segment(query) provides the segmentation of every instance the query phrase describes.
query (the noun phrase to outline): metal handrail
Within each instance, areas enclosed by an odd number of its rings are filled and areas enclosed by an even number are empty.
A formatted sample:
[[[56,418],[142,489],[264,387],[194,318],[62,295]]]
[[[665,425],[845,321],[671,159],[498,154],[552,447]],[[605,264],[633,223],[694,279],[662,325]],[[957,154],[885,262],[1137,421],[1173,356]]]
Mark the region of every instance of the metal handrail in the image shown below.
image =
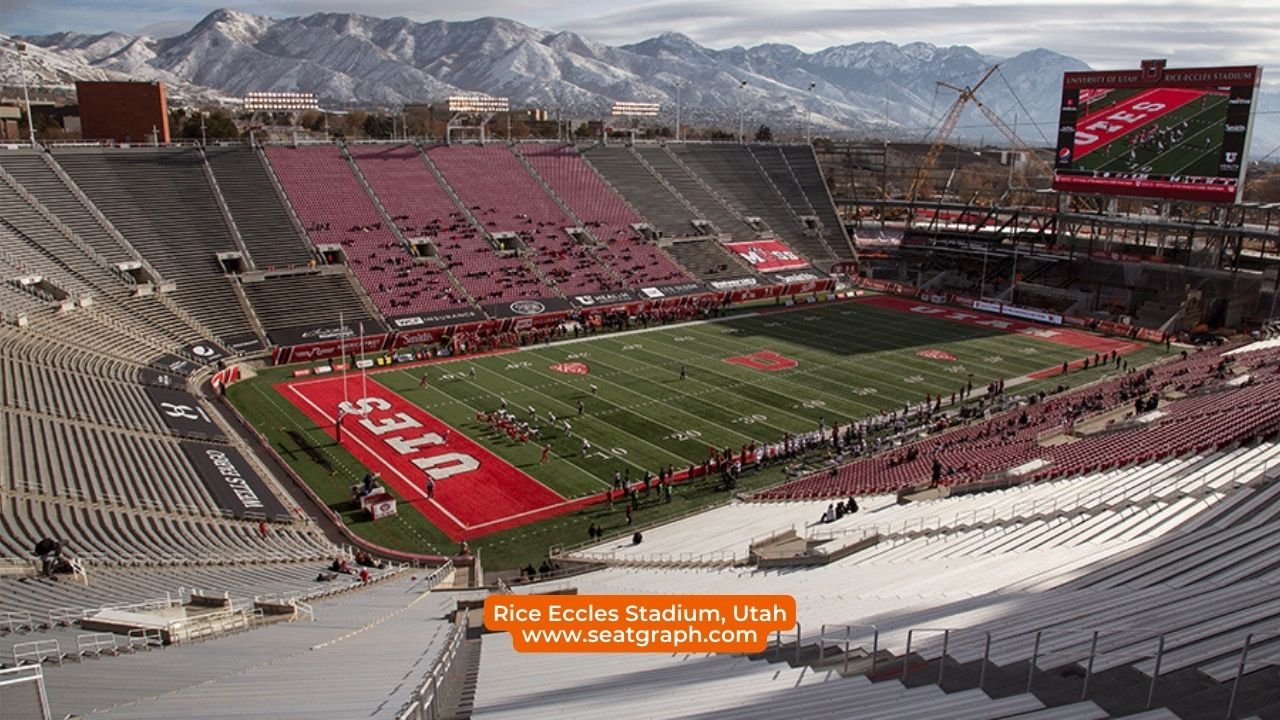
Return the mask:
[[[1239,689],[1247,664],[1254,638],[1258,636],[1280,636],[1280,629],[1275,630],[1252,632],[1245,636],[1241,650],[1240,660],[1232,683],[1232,687],[1225,715],[1226,720],[1232,720],[1237,699]]]
[[[828,629],[844,629],[844,655],[842,667],[842,672],[847,674],[848,669],[851,633],[855,629],[871,629],[873,637],[871,655],[871,666],[867,674],[872,676],[876,673],[878,662],[879,638],[880,633],[876,625],[845,625],[835,624],[829,625],[824,623],[821,627],[818,638],[819,644],[819,663],[823,660],[825,646],[821,643],[829,634]]]
[[[918,632],[943,633],[943,644],[939,667],[937,683],[940,687],[943,682],[946,664],[946,659],[952,633],[977,633],[982,635],[984,639],[984,649],[978,684],[979,691],[984,688],[986,672],[989,659],[992,636],[991,632],[980,628],[913,628],[908,630],[906,646],[903,655],[902,676],[905,680],[907,673],[913,635]]]
[[[1167,631],[1138,627],[1112,628],[1043,628],[1036,631],[1032,656],[1029,663],[1027,686],[1027,692],[1031,693],[1044,634],[1065,634],[1070,633],[1087,636],[1089,640],[1089,652],[1081,692],[1080,701],[1086,700],[1096,658],[1099,654],[1098,649],[1099,638],[1104,633],[1126,632],[1131,633],[1143,632],[1154,634],[1157,644],[1145,708],[1150,709],[1153,703],[1165,647]]]

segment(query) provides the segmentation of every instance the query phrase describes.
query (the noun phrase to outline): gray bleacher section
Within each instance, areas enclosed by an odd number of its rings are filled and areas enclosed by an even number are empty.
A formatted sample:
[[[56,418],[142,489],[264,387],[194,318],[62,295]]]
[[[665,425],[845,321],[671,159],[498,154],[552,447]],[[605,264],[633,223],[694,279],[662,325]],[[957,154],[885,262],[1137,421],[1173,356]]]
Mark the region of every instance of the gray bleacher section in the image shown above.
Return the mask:
[[[278,526],[264,538],[259,536],[255,522],[229,521],[150,509],[129,509],[100,502],[74,501],[42,495],[14,494],[3,498],[0,507],[4,527],[0,537],[6,557],[28,557],[35,542],[42,538],[54,538],[64,541],[72,554],[94,564],[141,566],[172,564],[237,564],[308,559],[319,561],[334,554],[333,547],[318,532]]]
[[[688,208],[663,185],[627,148],[596,145],[581,150],[581,155],[603,177],[652,225],[663,235],[669,237],[693,236],[699,234],[691,222],[695,219]]]
[[[851,243],[837,212],[812,147],[805,145],[791,145],[780,147],[801,189],[809,200],[822,226],[823,235],[833,252],[843,260],[854,260],[855,256]]]
[[[772,187],[769,180],[760,169],[747,147],[742,145],[674,144],[667,146],[724,201],[745,217],[759,217],[778,238],[811,262],[818,263],[831,259],[831,253],[814,232],[807,235],[800,220]]]
[[[67,225],[110,264],[135,260],[131,253],[120,245],[102,227],[89,211],[63,184],[39,153],[32,151],[0,151],[0,164],[61,221]],[[66,253],[50,248],[61,256]],[[81,259],[81,265],[88,259]]]
[[[74,148],[55,151],[54,158],[107,218],[166,279],[178,283],[175,298],[186,310],[236,348],[248,351],[256,346],[254,333],[215,254],[238,251],[202,167],[203,161],[197,149],[127,149]]]
[[[49,497],[81,498],[88,501],[143,508],[184,508],[193,513],[216,514],[217,509],[175,441],[136,431],[111,430],[91,425],[11,411],[6,413],[3,422],[6,439],[5,455],[12,466],[7,469],[17,489]]]
[[[847,238],[839,224],[832,226],[833,216],[828,198],[824,197],[816,198],[818,208],[801,186],[783,146],[765,145],[746,146],[760,169],[765,174],[785,205],[796,218],[813,217],[817,222],[817,227],[806,230],[807,247],[813,248],[810,258],[825,267],[830,259],[836,261],[847,259],[845,255],[840,254],[840,248],[849,246]]]
[[[632,149],[689,203],[696,209],[703,219],[711,222],[720,233],[729,235],[734,239],[752,239],[757,237],[757,233],[736,217],[702,186],[697,179],[689,174],[663,146],[637,146]]]
[[[756,275],[755,270],[724,248],[718,240],[710,239],[698,239],[673,243],[665,248],[669,255],[699,279],[708,281]]]
[[[367,333],[373,334],[384,330],[381,322],[371,317],[344,274],[330,271],[265,277],[264,281],[241,278],[241,287],[273,344],[284,345],[293,344],[296,339],[285,331],[319,327],[337,327],[340,315],[346,325],[354,328],[359,323],[363,323]]]
[[[112,335],[110,326],[72,312],[47,327],[0,328],[0,399],[4,412],[0,460],[0,492],[5,506],[0,511],[0,556],[26,558],[36,540],[45,537],[64,538],[75,555],[106,564],[197,563],[240,561],[262,562],[322,558],[332,553],[332,545],[316,530],[289,522],[275,523],[269,537],[259,537],[256,521],[229,519],[185,454],[180,438],[140,381],[142,362],[150,353]],[[190,398],[171,387],[165,396]],[[213,444],[207,447],[232,449],[231,445]]]
[[[73,712],[84,717],[183,718],[229,717],[244,718],[393,718],[403,709],[449,639],[455,625],[446,618],[460,596],[454,593],[427,592],[425,577],[394,579],[315,603],[315,622],[279,624],[203,643],[170,647],[160,651],[47,669],[45,679],[51,707],[58,718]]]
[[[131,297],[131,288],[122,277],[82,251],[77,245],[6,184],[0,182],[0,224],[12,233],[4,238],[2,246],[47,271],[60,270],[63,277],[76,282],[68,291],[80,289],[101,302],[109,298],[123,307],[103,309],[119,321],[133,325],[137,332],[165,336],[177,346],[186,345],[202,339],[198,333],[153,298]],[[0,151],[0,164],[50,213],[71,231],[106,263],[128,262],[136,259],[115,241],[61,181],[37,153],[25,151]]]
[[[256,268],[262,270],[306,265],[314,257],[305,238],[297,229],[263,165],[263,160],[257,149],[243,146],[207,147],[206,158],[224,199]]]
[[[140,385],[97,376],[91,376],[56,367],[44,362],[29,360],[0,346],[0,403],[8,407],[73,420],[156,433],[168,433]]]

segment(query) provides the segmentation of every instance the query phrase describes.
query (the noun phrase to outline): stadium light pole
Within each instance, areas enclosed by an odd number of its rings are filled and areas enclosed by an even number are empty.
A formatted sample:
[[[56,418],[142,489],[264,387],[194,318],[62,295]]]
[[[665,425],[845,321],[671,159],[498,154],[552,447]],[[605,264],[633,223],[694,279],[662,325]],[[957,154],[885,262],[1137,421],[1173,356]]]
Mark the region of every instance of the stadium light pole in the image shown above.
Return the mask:
[[[683,81],[676,81],[676,111],[675,134],[675,141],[680,143],[681,137],[681,93],[683,85]]]
[[[811,133],[812,100],[813,92],[816,87],[816,82],[810,82],[808,89],[808,101],[806,105],[806,115],[805,136],[806,144],[812,144]]]
[[[28,86],[25,73],[25,57],[27,46],[24,42],[15,41],[14,46],[17,54],[20,73],[20,77],[23,89],[24,102],[28,125],[30,141],[33,148],[37,147],[36,135],[30,102]]]
[[[745,93],[745,88],[747,85],[747,80],[741,80],[737,95],[738,107],[738,140],[739,144],[745,144],[744,135],[743,97]]]

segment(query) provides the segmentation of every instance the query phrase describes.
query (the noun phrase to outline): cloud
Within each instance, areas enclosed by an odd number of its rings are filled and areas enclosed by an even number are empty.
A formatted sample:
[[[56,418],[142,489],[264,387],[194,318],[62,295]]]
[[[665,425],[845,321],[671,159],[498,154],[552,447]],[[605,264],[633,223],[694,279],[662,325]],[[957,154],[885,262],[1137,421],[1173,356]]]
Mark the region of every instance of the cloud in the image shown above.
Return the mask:
[[[800,0],[783,5],[771,2],[713,0],[696,4],[663,0],[623,6],[600,15],[565,21],[566,27],[607,43],[628,42],[675,28],[704,44],[717,47],[775,42],[788,43],[809,50],[861,41],[886,40],[897,43],[921,41],[939,45],[970,45],[983,52],[1006,56],[1041,46],[1078,57],[1097,67],[1131,67],[1144,57],[1164,57],[1189,64],[1262,63],[1277,58],[1272,29],[1280,23],[1280,4],[1261,4],[1251,9],[1199,2],[1040,2],[939,5],[906,0],[892,4],[859,2],[837,8]]]
[[[530,5],[526,0],[491,0],[481,8],[486,15],[501,16],[543,28],[571,30],[608,44],[625,44],[675,30],[713,48],[769,43],[788,43],[808,51],[856,42],[887,41],[899,44],[920,41],[942,46],[970,45],[984,53],[1007,57],[1039,46],[1077,57],[1097,68],[1135,67],[1140,58],[1166,57],[1171,65],[1258,64],[1280,67],[1280,51],[1274,42],[1274,28],[1280,25],[1280,4],[1270,0],[1245,0],[1228,4],[1206,0],[1102,0],[1050,1],[983,0],[968,4],[942,4],[937,0],[796,0],[781,4],[773,0],[620,0],[607,4],[552,0]],[[220,5],[247,12],[279,17],[354,10],[350,0],[230,0],[214,4],[152,0],[66,0],[38,3],[33,0],[0,0],[0,30],[21,33],[42,33],[65,29],[93,32],[146,28],[154,34],[175,32]],[[477,6],[437,0],[366,0],[354,9],[378,17],[404,16],[417,21],[472,19],[478,15]]]

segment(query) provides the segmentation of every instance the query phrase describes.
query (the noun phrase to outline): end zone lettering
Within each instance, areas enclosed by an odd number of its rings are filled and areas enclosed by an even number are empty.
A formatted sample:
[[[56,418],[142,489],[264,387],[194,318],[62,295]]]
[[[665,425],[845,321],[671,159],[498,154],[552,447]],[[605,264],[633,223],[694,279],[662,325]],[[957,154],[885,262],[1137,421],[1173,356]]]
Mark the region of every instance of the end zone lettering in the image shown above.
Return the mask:
[[[354,402],[344,401],[338,405],[343,417],[354,415],[363,416],[356,422],[381,439],[401,456],[410,456],[410,462],[432,479],[440,480],[480,468],[480,462],[466,453],[448,452],[440,454],[427,454],[419,448],[445,444],[443,437],[431,431],[414,437],[403,436],[398,434],[383,438],[386,434],[422,428],[422,424],[404,412],[395,412],[375,419],[376,413],[384,413],[392,408],[391,402],[379,397],[361,397]]]

